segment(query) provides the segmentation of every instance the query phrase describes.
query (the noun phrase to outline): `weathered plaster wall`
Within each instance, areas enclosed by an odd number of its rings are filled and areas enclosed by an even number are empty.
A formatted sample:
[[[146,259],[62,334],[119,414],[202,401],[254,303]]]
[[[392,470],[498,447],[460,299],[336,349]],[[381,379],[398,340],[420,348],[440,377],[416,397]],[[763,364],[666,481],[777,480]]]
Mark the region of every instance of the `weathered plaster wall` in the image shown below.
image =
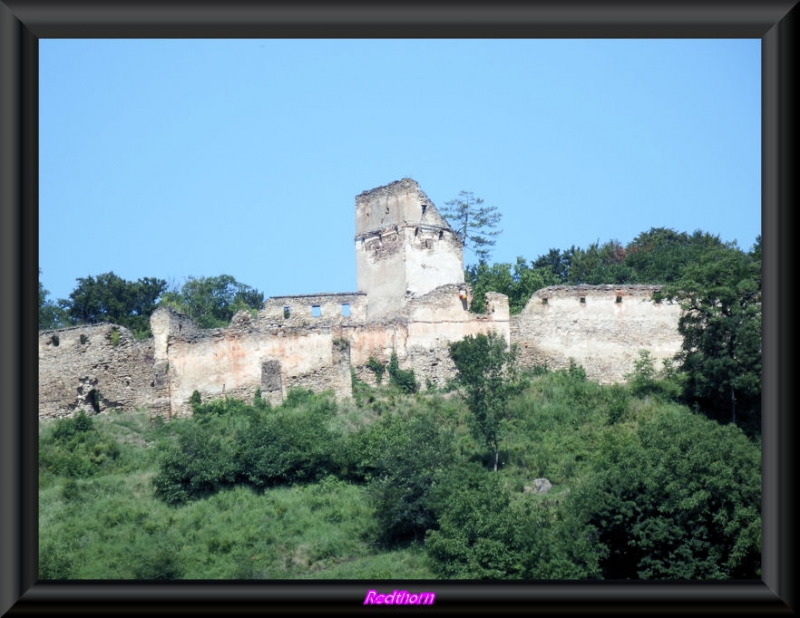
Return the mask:
[[[108,324],[99,324],[39,332],[39,415],[44,418],[66,416],[83,410],[88,413],[101,412],[109,408],[133,409],[139,407],[148,408],[152,414],[166,414],[168,400],[167,383],[163,372],[156,368],[153,339],[136,341],[128,329]]]
[[[464,283],[463,255],[462,246],[455,233],[448,229],[419,227],[405,229],[405,251],[406,293],[415,296],[424,295],[444,285]]]
[[[405,179],[365,192],[356,197],[356,229],[355,246],[358,288],[369,295],[367,318],[378,319],[397,315],[405,305],[409,297],[427,293],[442,285],[463,282],[463,260],[461,243],[430,200],[413,180]]]
[[[411,300],[408,306],[408,330],[407,365],[415,370],[417,379],[423,387],[428,384],[442,386],[455,375],[455,367],[449,355],[448,344],[470,335],[495,331],[509,341],[510,331],[508,300],[505,295],[492,293],[487,294],[494,310],[484,315],[473,314],[467,310],[472,299],[471,289],[463,285],[449,285],[437,289],[425,295]],[[459,295],[466,291],[466,298],[462,300]]]
[[[290,388],[301,386],[318,391],[331,389],[340,397],[350,395],[349,351],[335,328],[323,325],[303,327],[271,327],[253,321],[245,328],[213,329],[189,336],[172,336],[169,341],[169,379],[173,415],[190,414],[189,399],[196,389],[204,399],[229,396],[251,401],[257,388],[261,388],[263,396],[275,403],[281,402]]]
[[[258,321],[268,321],[277,325],[292,326],[300,326],[312,324],[322,324],[326,325],[337,324],[361,323],[366,319],[367,303],[366,293],[347,293],[271,297],[265,303],[263,308],[259,313]],[[319,308],[315,313],[314,307]]]
[[[650,299],[657,286],[603,286],[551,287],[537,291],[520,314],[511,318],[511,340],[518,345],[521,364],[525,366],[545,364],[552,369],[568,367],[571,358],[584,367],[589,378],[604,383],[620,382],[633,370],[633,363],[641,349],[648,349],[659,367],[662,359],[671,357],[679,351],[682,343],[677,327],[680,311],[679,305],[666,302],[656,304]]]

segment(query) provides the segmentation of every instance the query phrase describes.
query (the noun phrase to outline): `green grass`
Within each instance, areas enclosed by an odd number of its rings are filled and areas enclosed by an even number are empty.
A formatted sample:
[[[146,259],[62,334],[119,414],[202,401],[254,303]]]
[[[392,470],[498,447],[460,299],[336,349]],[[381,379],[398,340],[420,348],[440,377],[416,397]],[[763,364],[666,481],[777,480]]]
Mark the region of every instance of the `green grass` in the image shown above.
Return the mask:
[[[156,497],[153,484],[164,453],[177,447],[180,432],[198,421],[186,418],[166,423],[149,417],[146,411],[124,412],[112,411],[90,417],[79,433],[63,421],[41,421],[39,488],[40,577],[50,579],[435,579],[434,567],[422,543],[381,545],[382,534],[367,480],[351,472],[345,481],[331,474],[314,483],[272,486],[260,491],[249,484],[235,484],[173,507]],[[677,414],[691,414],[684,407],[657,399],[635,397],[624,387],[604,387],[567,372],[548,372],[532,377],[526,390],[511,403],[510,419],[502,432],[498,478],[514,502],[527,501],[559,518],[560,509],[569,502],[595,470],[602,447],[610,437],[632,435],[643,422],[672,410]],[[390,449],[395,431],[403,431],[405,420],[424,414],[451,431],[462,470],[471,462],[484,462],[483,474],[490,475],[489,452],[470,432],[470,413],[454,393],[421,393],[406,396],[386,385],[365,391],[361,406],[355,401],[339,402],[329,425],[336,435],[352,435],[383,424],[390,429],[378,443]],[[531,495],[522,491],[540,476],[549,479],[554,487],[547,494]],[[206,419],[218,431],[241,426],[245,417]],[[319,405],[321,400],[313,398],[296,406]],[[358,457],[380,456],[362,448]],[[399,417],[398,423],[386,423],[388,417]]]

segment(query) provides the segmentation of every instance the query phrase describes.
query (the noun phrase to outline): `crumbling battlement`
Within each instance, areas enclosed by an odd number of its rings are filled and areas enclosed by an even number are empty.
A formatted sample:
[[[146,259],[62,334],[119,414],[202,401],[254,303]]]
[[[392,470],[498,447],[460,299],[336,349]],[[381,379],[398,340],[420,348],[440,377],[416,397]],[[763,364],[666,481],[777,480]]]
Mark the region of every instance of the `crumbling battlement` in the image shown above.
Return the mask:
[[[653,303],[652,296],[660,287],[648,285],[601,285],[597,286],[556,286],[542,289],[535,292],[521,313],[511,318],[511,339],[518,345],[520,362],[523,366],[546,365],[552,369],[566,368],[572,359],[585,368],[587,376],[602,383],[622,382],[625,375],[631,373],[640,350],[647,349],[658,365],[664,359],[673,357],[680,349],[682,340],[677,329],[681,309],[678,304],[669,302]]]
[[[338,398],[352,396],[352,376],[374,384],[375,374],[366,367],[372,358],[386,364],[395,353],[402,369],[413,369],[420,387],[443,385],[456,374],[447,345],[469,335],[494,331],[518,347],[521,366],[545,365],[554,369],[568,366],[571,359],[585,367],[588,377],[603,382],[619,382],[630,372],[640,349],[648,349],[656,360],[674,355],[682,343],[677,331],[680,306],[668,303],[653,304],[651,298],[656,286],[555,286],[535,292],[520,315],[510,316],[507,296],[487,292],[485,314],[469,312],[473,292],[464,282],[462,243],[415,181],[407,178],[357,195],[355,247],[359,292],[271,297],[258,312],[239,311],[227,328],[201,329],[188,317],[168,308],[158,308],[151,316],[152,339],[137,342],[126,328],[105,324],[39,332],[39,417],[65,416],[81,410],[101,412],[110,407],[125,409],[142,408],[167,418],[191,414],[190,398],[196,390],[204,401],[225,395],[251,402],[257,390],[272,403],[280,403],[291,388],[304,387],[316,391],[331,390]]]

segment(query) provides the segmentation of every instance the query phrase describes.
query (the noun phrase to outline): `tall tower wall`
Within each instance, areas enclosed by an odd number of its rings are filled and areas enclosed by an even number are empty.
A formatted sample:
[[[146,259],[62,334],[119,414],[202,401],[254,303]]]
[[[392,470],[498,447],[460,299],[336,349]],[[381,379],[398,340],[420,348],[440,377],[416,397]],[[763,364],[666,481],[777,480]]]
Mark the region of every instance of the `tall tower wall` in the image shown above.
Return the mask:
[[[358,289],[368,295],[367,319],[377,319],[398,314],[409,298],[427,293],[443,285],[464,283],[462,246],[456,235],[415,181],[407,178],[363,193],[356,197],[356,230],[355,245]]]

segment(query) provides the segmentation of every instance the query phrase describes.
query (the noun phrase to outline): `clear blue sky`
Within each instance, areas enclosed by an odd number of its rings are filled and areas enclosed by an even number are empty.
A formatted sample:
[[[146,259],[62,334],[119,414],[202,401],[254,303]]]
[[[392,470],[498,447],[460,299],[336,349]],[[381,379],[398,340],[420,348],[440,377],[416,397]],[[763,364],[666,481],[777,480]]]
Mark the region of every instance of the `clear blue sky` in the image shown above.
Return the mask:
[[[502,229],[491,262],[514,262],[518,255],[531,260],[553,248],[563,249],[616,239],[624,244],[654,226],[689,232],[700,229],[749,249],[760,232],[760,40],[40,40],[40,262],[43,284],[54,299],[67,298],[79,278],[111,271],[128,280],[154,276],[180,285],[185,277],[227,274],[270,295],[356,291],[354,247],[354,197],[363,191],[406,177],[415,178],[437,207],[468,189],[502,212]]]

